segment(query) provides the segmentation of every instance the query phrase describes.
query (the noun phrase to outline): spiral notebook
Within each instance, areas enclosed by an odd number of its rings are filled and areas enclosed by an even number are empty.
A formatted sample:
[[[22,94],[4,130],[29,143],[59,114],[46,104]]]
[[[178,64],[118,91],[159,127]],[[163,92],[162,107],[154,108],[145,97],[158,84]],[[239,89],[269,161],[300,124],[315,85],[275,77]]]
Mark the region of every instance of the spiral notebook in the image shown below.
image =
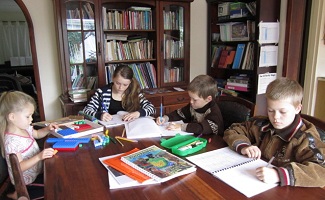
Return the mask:
[[[227,147],[223,148],[196,155],[185,158],[204,170],[210,173],[221,180],[248,197],[251,197],[258,194],[277,186],[277,184],[268,184],[261,181],[256,178],[255,173],[256,168],[266,166],[268,163],[260,159],[252,159],[245,156],[241,155]]]
[[[196,171],[196,167],[192,164],[183,159],[180,158],[154,145],[146,148],[138,151],[134,153],[121,157],[121,160],[130,166],[136,169],[150,177],[159,182],[164,182],[176,177],[190,173]]]

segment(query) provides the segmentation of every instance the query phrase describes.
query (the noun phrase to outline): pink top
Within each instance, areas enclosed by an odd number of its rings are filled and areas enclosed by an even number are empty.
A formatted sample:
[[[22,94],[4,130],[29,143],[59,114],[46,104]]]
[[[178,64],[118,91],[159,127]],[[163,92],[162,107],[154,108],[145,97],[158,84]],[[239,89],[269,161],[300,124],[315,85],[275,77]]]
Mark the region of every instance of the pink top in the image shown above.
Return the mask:
[[[14,184],[14,180],[13,177],[9,158],[9,154],[13,153],[18,154],[16,153],[21,153],[23,161],[24,160],[29,159],[40,152],[39,146],[35,140],[32,136],[33,131],[33,127],[31,126],[25,131],[27,132],[29,136],[27,137],[20,136],[12,133],[5,132],[5,136],[4,140],[5,148],[6,159],[8,166],[8,170],[9,174],[12,184]],[[41,171],[43,170],[42,167],[42,162],[38,162],[38,163],[29,169],[23,172],[23,176],[25,181],[26,186],[27,185],[33,182]]]

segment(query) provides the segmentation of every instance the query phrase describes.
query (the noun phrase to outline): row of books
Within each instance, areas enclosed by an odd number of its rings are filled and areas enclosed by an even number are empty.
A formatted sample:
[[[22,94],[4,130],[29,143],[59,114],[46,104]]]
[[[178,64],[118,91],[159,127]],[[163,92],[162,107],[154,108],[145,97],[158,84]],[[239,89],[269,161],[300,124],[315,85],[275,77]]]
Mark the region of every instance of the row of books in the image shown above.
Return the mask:
[[[178,7],[180,8],[174,11],[167,11],[163,10],[164,28],[166,30],[179,30],[184,27],[183,14],[183,9],[182,7]]]
[[[250,15],[255,16],[256,14],[256,2],[254,1],[255,2],[250,2],[246,3],[242,2],[225,2],[218,4],[218,19],[221,20],[225,20],[229,19],[246,17]]]
[[[91,3],[85,3],[83,6],[82,11],[81,9],[82,14],[82,18],[85,19],[94,19],[94,13],[93,9],[90,4]],[[79,8],[75,8],[75,9],[68,10],[66,11],[67,17],[67,19],[79,19],[81,18]]]
[[[128,60],[152,59],[153,57],[153,42],[152,40],[142,39],[138,39],[140,40],[133,41],[129,41],[125,42],[114,40],[108,41],[106,42],[105,55],[105,61]]]
[[[236,49],[234,46],[220,45],[214,45],[212,51],[211,63],[211,67],[226,68],[238,69],[251,70],[254,68],[254,45],[251,41],[247,43],[238,43]]]
[[[150,88],[157,88],[156,71],[154,65],[149,62],[144,62],[146,63],[138,63],[128,64],[128,66],[132,68],[135,78],[136,78],[140,85],[141,89]],[[106,83],[108,83],[112,82],[112,78],[114,71],[118,64],[110,64],[106,66],[105,67],[106,79]]]
[[[234,22],[220,23],[218,24],[220,28],[220,37],[221,41],[225,42],[226,41],[245,41],[254,40],[255,38],[255,22],[251,20],[247,20],[246,22]]]
[[[164,59],[181,58],[185,57],[184,56],[184,45],[183,41],[169,35],[165,34],[164,35],[164,44],[165,42],[164,49]]]
[[[127,9],[123,10],[113,9],[107,9],[106,7],[102,7],[103,23],[103,29],[106,30],[119,30],[123,29],[128,30],[148,30],[152,29],[152,15],[151,8],[149,7],[131,7]]]
[[[183,75],[184,69],[183,67],[170,67],[172,68],[165,66],[164,69],[164,83],[177,82],[183,81],[184,79]]]

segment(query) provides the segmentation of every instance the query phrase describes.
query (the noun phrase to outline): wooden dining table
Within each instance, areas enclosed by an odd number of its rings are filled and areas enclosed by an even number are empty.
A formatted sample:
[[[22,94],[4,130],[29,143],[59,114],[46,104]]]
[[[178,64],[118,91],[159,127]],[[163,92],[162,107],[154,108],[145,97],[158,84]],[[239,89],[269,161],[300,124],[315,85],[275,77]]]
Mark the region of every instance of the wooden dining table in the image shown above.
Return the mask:
[[[93,143],[84,144],[75,151],[67,152],[59,152],[51,158],[44,161],[45,200],[87,200],[112,199],[116,200],[121,199],[144,199],[163,200],[184,199],[188,200],[195,199],[248,199],[247,197],[207,172],[198,167],[196,171],[187,175],[184,175],[159,184],[118,189],[110,189],[109,185],[107,169],[100,163],[99,158],[126,152],[136,148],[142,149],[154,145],[163,148],[160,144],[162,138],[147,138],[132,142],[122,141],[124,147],[118,143],[114,144],[111,140],[107,145],[95,148]],[[322,188],[309,188],[285,186],[283,187],[278,186],[269,190],[249,198],[252,199],[261,199],[265,200],[270,199],[306,199],[310,200],[315,199],[325,199],[325,190]],[[227,146],[221,136],[215,135],[202,136],[211,141],[202,149],[194,154],[198,154]],[[124,126],[118,126],[109,129],[109,133],[110,137],[121,136]],[[45,147],[51,147],[52,144],[44,142]],[[246,186],[249,187],[249,181]]]

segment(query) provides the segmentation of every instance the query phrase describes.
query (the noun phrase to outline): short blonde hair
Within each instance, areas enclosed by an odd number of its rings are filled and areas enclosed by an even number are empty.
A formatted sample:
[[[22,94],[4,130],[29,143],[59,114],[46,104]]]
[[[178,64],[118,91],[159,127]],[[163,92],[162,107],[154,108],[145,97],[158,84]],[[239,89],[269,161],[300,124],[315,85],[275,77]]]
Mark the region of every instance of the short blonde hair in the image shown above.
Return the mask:
[[[271,100],[278,100],[291,99],[292,103],[295,107],[300,105],[302,101],[303,97],[303,89],[299,83],[297,81],[282,77],[277,79],[273,81],[267,86],[266,93],[266,98],[270,99]]]

